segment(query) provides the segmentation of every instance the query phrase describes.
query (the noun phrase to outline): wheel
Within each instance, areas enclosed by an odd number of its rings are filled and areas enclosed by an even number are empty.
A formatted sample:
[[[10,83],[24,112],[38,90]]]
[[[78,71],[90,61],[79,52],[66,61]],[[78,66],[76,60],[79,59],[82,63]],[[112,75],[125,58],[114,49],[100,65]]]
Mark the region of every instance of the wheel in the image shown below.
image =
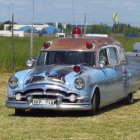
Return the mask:
[[[127,104],[131,104],[134,103],[134,97],[133,93],[129,93],[125,100],[126,105]]]
[[[94,95],[91,102],[92,106],[92,107],[89,111],[89,115],[95,115],[97,112],[99,108],[99,96],[96,94],[94,94]]]
[[[15,115],[24,115],[25,114],[25,110],[23,109],[17,109],[16,107],[15,111]]]

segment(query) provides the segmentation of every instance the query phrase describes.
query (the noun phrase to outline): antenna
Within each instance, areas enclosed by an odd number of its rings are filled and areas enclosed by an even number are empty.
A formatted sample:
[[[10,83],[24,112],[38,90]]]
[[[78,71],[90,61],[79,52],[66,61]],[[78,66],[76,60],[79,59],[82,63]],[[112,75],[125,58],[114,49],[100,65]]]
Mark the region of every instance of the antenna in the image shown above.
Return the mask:
[[[84,14],[84,37],[86,34],[86,14]]]
[[[74,25],[78,26],[76,25],[75,16],[74,5],[74,1],[72,0],[72,4],[73,14]]]
[[[13,26],[14,22],[14,18],[13,9],[14,5],[12,1],[12,20],[11,33],[12,31],[11,40],[11,69],[14,70],[14,40],[13,42],[14,36],[14,32],[13,28],[14,24]]]
[[[32,17],[32,23],[31,34],[30,47],[30,58],[34,57],[33,56],[33,49],[34,35],[34,0],[32,0],[32,9],[33,7],[32,11],[33,9],[32,14],[33,14]]]

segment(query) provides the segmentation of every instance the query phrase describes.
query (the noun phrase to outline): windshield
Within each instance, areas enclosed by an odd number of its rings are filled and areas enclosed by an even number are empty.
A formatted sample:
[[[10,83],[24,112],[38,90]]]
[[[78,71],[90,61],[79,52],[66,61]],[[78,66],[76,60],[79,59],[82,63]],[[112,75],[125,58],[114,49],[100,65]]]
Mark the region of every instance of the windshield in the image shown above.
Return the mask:
[[[40,53],[40,54],[38,58],[37,65],[38,66],[47,65],[56,64],[60,65],[64,64],[71,65],[83,64],[91,66],[95,65],[95,52],[88,52],[82,51],[84,52],[76,51],[43,51],[41,52]]]
[[[140,52],[140,50],[138,50],[134,49],[133,52],[137,52],[135,53]]]

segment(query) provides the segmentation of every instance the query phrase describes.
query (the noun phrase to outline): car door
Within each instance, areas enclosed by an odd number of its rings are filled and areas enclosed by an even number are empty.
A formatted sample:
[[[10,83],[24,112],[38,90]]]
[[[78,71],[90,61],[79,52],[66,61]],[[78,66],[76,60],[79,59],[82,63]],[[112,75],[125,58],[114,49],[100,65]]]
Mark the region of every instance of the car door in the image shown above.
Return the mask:
[[[111,46],[112,47],[108,47],[109,55],[108,53],[109,57],[109,62],[111,69],[111,70],[114,74],[112,81],[114,82],[113,86],[113,90],[112,95],[113,100],[117,100],[123,97],[124,94],[122,93],[124,93],[122,79],[122,75],[123,65],[120,64],[118,49],[118,46],[115,47]]]
[[[117,49],[116,47],[108,46],[107,47],[101,50],[100,49],[99,56],[99,62],[103,60],[104,62],[105,60],[105,66],[101,69],[101,73],[103,77],[103,81],[105,82],[101,82],[104,84],[101,84],[101,102],[104,104],[108,104],[112,102],[114,102],[120,98],[123,91],[122,84],[122,75],[121,66],[119,65],[119,61]],[[106,51],[106,56],[105,54]]]

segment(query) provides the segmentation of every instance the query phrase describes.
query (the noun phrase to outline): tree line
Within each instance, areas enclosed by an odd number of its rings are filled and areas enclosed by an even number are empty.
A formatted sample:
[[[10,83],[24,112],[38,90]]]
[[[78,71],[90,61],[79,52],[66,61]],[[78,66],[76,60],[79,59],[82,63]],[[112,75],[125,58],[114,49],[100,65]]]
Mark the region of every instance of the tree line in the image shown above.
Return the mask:
[[[140,28],[138,27],[134,27],[129,24],[120,23],[116,24],[113,24],[113,26],[109,26],[106,24],[100,23],[102,24],[98,24],[88,25],[86,27],[86,32],[89,33],[94,34],[92,33],[101,34],[113,34],[111,33],[116,34],[132,34],[136,36],[140,36]],[[66,29],[64,30],[68,33],[70,33],[72,28],[75,26],[73,25],[68,24]],[[81,26],[82,25],[78,25],[78,27],[81,27],[83,30],[84,26],[84,25]]]
[[[114,22],[113,26],[109,26],[106,24],[101,23],[99,24],[87,25],[86,28],[86,32],[89,33],[105,34],[113,34],[111,33],[116,34],[132,34],[136,36],[140,36],[140,28],[138,27],[134,27],[129,24],[119,23],[115,24]],[[62,31],[66,33],[66,34],[70,34],[73,27],[75,27],[75,25],[69,24],[68,23],[64,29],[64,27],[62,23],[58,23],[58,28],[60,31],[60,32]],[[0,30],[3,30],[4,28],[4,24],[2,23],[0,23]],[[81,28],[82,28],[83,31],[84,29],[84,25],[76,25]],[[48,23],[49,25],[54,26],[56,25],[53,23]],[[10,28],[11,26],[9,26],[9,30],[11,30],[11,28]]]

